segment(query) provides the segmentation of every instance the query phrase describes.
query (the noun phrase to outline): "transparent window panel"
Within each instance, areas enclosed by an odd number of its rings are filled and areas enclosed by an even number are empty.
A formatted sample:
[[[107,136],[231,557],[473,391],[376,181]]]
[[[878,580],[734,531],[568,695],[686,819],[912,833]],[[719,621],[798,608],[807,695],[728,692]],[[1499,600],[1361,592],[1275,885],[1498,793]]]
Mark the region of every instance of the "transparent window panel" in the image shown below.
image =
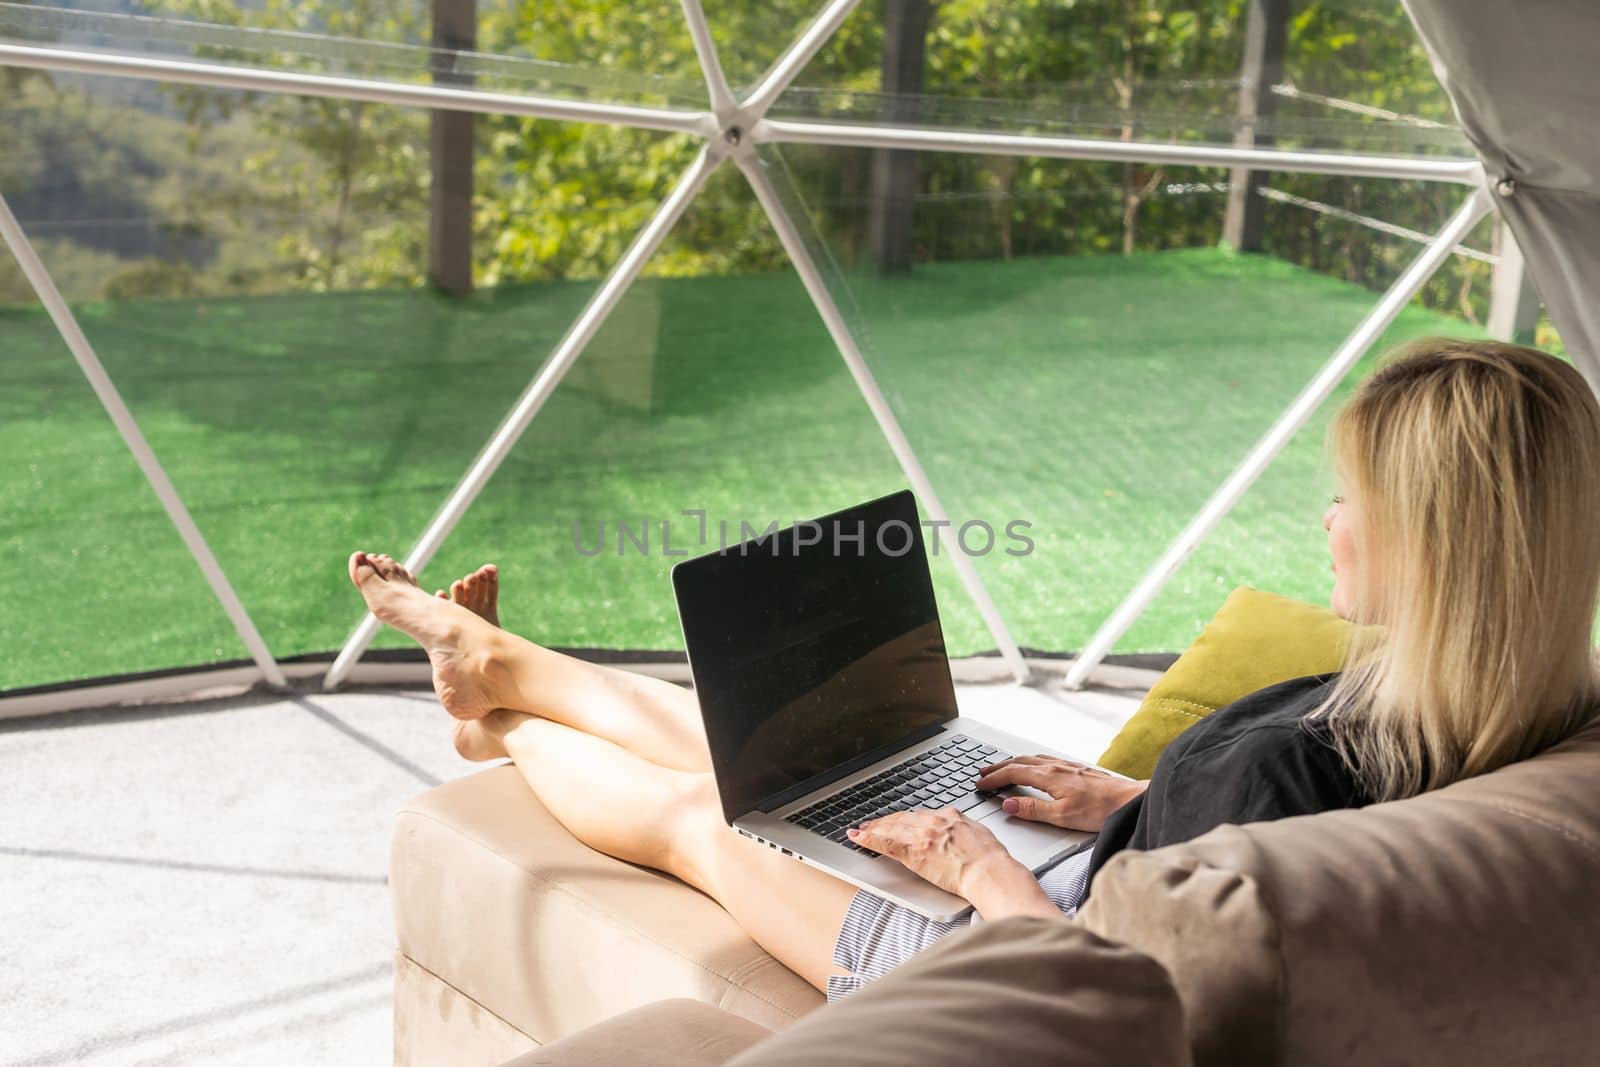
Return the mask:
[[[9,252],[0,252],[0,342],[8,356],[0,364],[0,569],[0,580],[10,592],[0,610],[0,632],[5,635],[7,655],[0,660],[0,692],[55,683],[249,659],[248,653],[113,424],[44,311],[17,298],[18,271]],[[183,434],[181,423],[156,427]]]
[[[772,115],[1142,140],[1232,144],[1238,137],[1245,4],[1178,10],[1143,4],[1026,5],[984,2],[930,5],[919,88],[883,80],[883,56],[904,33],[885,21],[888,5],[862,5],[852,13],[779,101]],[[248,68],[368,77],[405,83],[469,84],[485,90],[695,110],[705,107],[705,89],[679,4],[665,0],[619,9],[587,0],[533,4],[484,0],[470,13],[453,0],[395,0],[348,6],[194,0],[152,0],[133,9],[107,0],[0,5],[0,40],[222,63]],[[1282,77],[1253,126],[1256,137],[1283,147],[1472,157],[1402,8],[1379,0],[1341,0],[1295,14],[1289,21]],[[825,6],[791,0],[757,6],[709,0],[706,16],[730,82],[740,91],[752,87]],[[467,52],[431,51],[435,13],[475,36]]]
[[[719,61],[736,96],[743,96],[752,91],[829,6],[825,0],[782,0],[761,4],[740,3],[735,0],[703,0],[702,8],[718,49]],[[801,70],[796,84],[832,85],[871,74],[875,87],[881,52],[881,14],[864,10],[874,5],[862,4],[845,19],[814,59]]]
[[[905,484],[863,400],[796,276],[789,270],[742,176],[725,163],[680,222],[678,230],[573,367],[422,579],[431,591],[489,561],[500,566],[504,625],[543,644],[561,647],[681,652],[683,645],[668,572],[676,560],[894,491]]]
[[[505,117],[477,119],[473,249],[478,295],[447,300],[422,287],[428,236],[428,116],[421,111],[24,72],[4,104],[6,122],[28,145],[1,163],[4,186],[71,298],[86,301],[85,326],[140,417],[277,655],[336,649],[360,612],[342,578],[350,547],[406,551],[609,269],[696,152],[690,138]],[[1032,551],[1017,559],[995,545],[976,563],[1023,645],[1060,651],[1080,645],[1390,281],[1416,247],[1369,222],[1432,231],[1463,194],[1458,188],[1284,176],[1269,181],[1266,254],[1240,257],[1215,251],[1226,192],[1224,171],[920,154],[906,271],[879,270],[877,152],[771,147],[769,170],[953,519],[1032,524]],[[601,561],[575,551],[572,522],[622,521],[659,523],[688,509],[759,526],[822,513],[906,484],[770,230],[732,168],[724,166],[486,492],[483,532],[449,543],[424,580],[447,579],[483,561],[482,545],[506,562],[542,553],[556,572],[560,545],[497,542],[547,486],[582,481],[548,513],[590,575],[557,595],[573,606],[599,590],[613,607],[641,589],[647,621],[613,632],[575,606],[549,616],[546,644],[679,648],[664,557],[651,551]],[[734,81],[749,85],[811,17],[797,8],[753,15],[749,34],[711,12]],[[1450,331],[1482,302],[1488,280],[1453,268],[1425,294],[1427,332]],[[934,562],[952,652],[994,646],[946,559]],[[1131,633],[1123,648],[1181,648],[1171,629]],[[1029,123],[1027,107],[1003,100],[1006,128]]]
[[[1027,521],[1031,552],[1010,555],[1004,538],[986,554],[983,526],[974,526],[970,554],[1020,645],[1055,652],[1080,648],[1360,320],[1422,246],[1304,206],[1272,202],[1269,223],[1268,253],[1239,255],[1217,247],[1227,196],[1221,172],[919,154],[908,268],[883,270],[875,258],[871,152],[769,149],[763,156],[776,183],[788,183],[791,214],[811,228],[809,244],[954,523],[980,522],[999,532],[1014,520]],[[1320,475],[1320,425],[1305,430],[1237,514],[1118,646],[1122,652],[1181,650],[1234,584],[1250,583],[1313,599],[1325,596],[1326,561],[1318,519],[1331,483]],[[1483,335],[1460,310],[1463,284],[1471,306],[1486,300],[1488,273],[1480,261],[1460,256],[1377,347],[1422,334]],[[1404,217],[1426,232],[1436,229],[1466,193],[1448,189],[1434,211],[1415,207],[1416,189],[1395,183],[1344,183],[1328,208]],[[1367,267],[1350,277],[1327,269],[1360,242]],[[1322,266],[1275,243],[1316,245]],[[986,632],[961,628],[975,640],[956,652],[994,647]]]
[[[531,6],[506,0],[482,0],[471,13],[457,0],[389,0],[353,5],[311,5],[274,0],[259,4],[206,0],[153,0],[137,5],[87,0],[77,3],[0,3],[0,43],[84,49],[150,58],[194,60],[252,69],[366,78],[410,84],[436,83],[498,92],[672,108],[704,108],[705,91],[678,5],[666,1],[620,13],[590,2]],[[463,42],[451,51],[432,49],[435,7],[449,20],[447,40]]]
[[[1120,642],[1123,650],[1178,650],[1186,647],[1233,587],[1247,585],[1326,605],[1333,585],[1322,515],[1336,489],[1325,444],[1327,427],[1337,409],[1396,346],[1430,336],[1485,338],[1495,234],[1493,218],[1481,222],[1268,468]],[[1271,174],[1266,190],[1299,190],[1293,197],[1269,197],[1266,255],[1292,262],[1332,297],[1338,287],[1350,328],[1423,248],[1416,237],[1437,231],[1460,204],[1463,190],[1406,183]],[[1296,305],[1296,315],[1333,312],[1335,304],[1308,300]],[[1398,228],[1415,236],[1375,229],[1376,223]]]
[[[771,116],[1148,141],[1232,145],[1241,132],[1239,109],[1247,4],[1186,8],[1147,3],[1053,5],[977,2],[927,5],[923,63],[906,66],[899,80],[884,81],[883,56],[915,45],[915,22],[890,19],[890,10],[915,10],[916,4],[862,4],[777,104]],[[1341,0],[1290,14],[1282,73],[1253,128],[1257,137],[1284,147],[1472,158],[1403,8],[1383,0]]]
[[[423,284],[428,246],[428,115],[419,111],[218,93],[194,121],[134,84],[114,79],[38,80],[28,90],[45,96],[27,126],[51,161],[7,190],[50,266],[78,302],[84,328],[276,656],[329,652],[341,646],[362,610],[344,572],[352,548],[406,552],[696,149],[681,139],[510,119],[479,119],[478,233],[472,243],[480,289],[470,297],[445,297]],[[119,562],[153,581],[170,569],[125,556]]]

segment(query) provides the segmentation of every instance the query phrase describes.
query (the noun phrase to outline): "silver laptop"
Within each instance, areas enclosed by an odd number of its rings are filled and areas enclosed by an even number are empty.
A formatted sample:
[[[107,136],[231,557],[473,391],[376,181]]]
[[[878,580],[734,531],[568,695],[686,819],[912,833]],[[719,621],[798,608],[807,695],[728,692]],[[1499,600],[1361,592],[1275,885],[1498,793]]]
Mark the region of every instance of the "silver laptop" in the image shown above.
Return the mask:
[[[739,833],[934,919],[948,921],[968,912],[970,904],[848,840],[845,829],[888,812],[952,807],[983,823],[1020,862],[1035,872],[1092,843],[1094,835],[1021,820],[1001,810],[1004,795],[1045,795],[1019,786],[992,795],[974,791],[978,768],[1013,755],[1048,753],[1041,745],[960,716],[937,611],[914,494],[904,491],[679,563],[671,570],[675,595],[725,818]]]

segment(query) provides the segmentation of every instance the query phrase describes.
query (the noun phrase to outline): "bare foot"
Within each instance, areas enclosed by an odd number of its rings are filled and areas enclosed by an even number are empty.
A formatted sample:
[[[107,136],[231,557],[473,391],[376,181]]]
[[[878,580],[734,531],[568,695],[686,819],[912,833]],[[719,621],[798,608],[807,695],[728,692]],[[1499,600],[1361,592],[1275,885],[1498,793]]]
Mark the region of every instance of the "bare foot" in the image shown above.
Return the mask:
[[[486,670],[498,632],[476,614],[452,602],[428,596],[404,567],[388,556],[357,551],[349,559],[349,573],[373,614],[381,621],[410,636],[425,649],[433,670],[433,684],[443,708],[458,719],[476,719],[501,705],[487,679]]]
[[[465,759],[473,761],[484,761],[509,757],[505,743],[505,736],[520,723],[534,716],[504,708],[497,708],[478,718],[456,722],[454,729],[454,742],[457,752]]]
[[[498,569],[493,563],[484,565],[460,579],[453,582],[448,592],[440,590],[435,593],[436,597],[449,600],[475,613],[496,627],[500,626],[497,603],[498,599]]]

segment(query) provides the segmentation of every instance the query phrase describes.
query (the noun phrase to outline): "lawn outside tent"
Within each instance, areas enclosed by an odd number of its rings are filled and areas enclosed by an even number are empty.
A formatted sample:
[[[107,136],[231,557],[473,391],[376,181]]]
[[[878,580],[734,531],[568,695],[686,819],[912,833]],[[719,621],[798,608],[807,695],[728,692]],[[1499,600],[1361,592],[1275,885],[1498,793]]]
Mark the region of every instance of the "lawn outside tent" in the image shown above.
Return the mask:
[[[852,275],[853,319],[874,372],[956,523],[980,519],[1000,533],[995,549],[974,561],[1022,647],[1057,653],[1076,650],[1373,301],[1369,291],[1268,258],[1201,249],[1114,257],[1045,257],[922,265],[912,275]],[[577,282],[500,287],[463,301],[403,290],[220,299],[100,302],[78,308],[85,329],[277,658],[337,650],[361,612],[342,572],[350,548],[405,552],[592,289]],[[659,523],[671,523],[671,551],[699,551],[697,510],[705,512],[714,549],[718,522],[785,525],[903,487],[904,479],[796,279],[778,273],[639,281],[576,365],[422,578],[431,588],[490,559],[503,568],[508,625],[547,645],[680,652]],[[16,598],[0,609],[19,649],[0,670],[0,689],[244,658],[242,647],[44,314],[14,307],[0,312],[9,345],[0,447],[19,460],[2,490],[8,586],[51,585],[59,612]],[[1319,602],[1329,587],[1319,517],[1330,488],[1320,429],[1337,396],[1286,450],[1119,645],[1120,652],[1181,650],[1233,585],[1248,584]],[[935,581],[952,655],[994,647],[948,561],[934,561]],[[1430,333],[1479,334],[1460,319],[1410,307],[1343,388],[1394,342]],[[1032,552],[1008,557],[1004,527],[1028,521]],[[655,527],[646,552],[630,537],[617,554],[617,523]],[[608,550],[591,551],[604,523]]]

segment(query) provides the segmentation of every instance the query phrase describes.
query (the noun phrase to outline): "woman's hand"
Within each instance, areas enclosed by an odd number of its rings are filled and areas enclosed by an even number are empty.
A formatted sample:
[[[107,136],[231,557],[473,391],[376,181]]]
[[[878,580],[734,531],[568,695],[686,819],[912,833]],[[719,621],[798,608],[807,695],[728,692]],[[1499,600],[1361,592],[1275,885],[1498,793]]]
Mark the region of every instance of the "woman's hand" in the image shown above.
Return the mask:
[[[923,878],[945,890],[970,900],[968,893],[976,876],[985,868],[1004,863],[1018,864],[987,828],[951,809],[898,812],[862,823],[859,828],[846,831],[849,838],[856,843],[898,861]]]
[[[1038,755],[1016,757],[982,768],[975,789],[993,791],[1012,785],[1030,786],[1050,795],[1050,801],[1028,796],[1008,797],[1003,802],[1003,810],[1018,817],[1071,829],[1099,832],[1108,816],[1145,790],[1147,783],[1118,777],[1092,766],[1060,757]]]
[[[896,812],[846,831],[852,841],[899,862],[924,879],[972,903],[986,920],[1021,914],[1052,915],[1059,913],[1027,868],[1012,857],[986,827],[952,809]]]

